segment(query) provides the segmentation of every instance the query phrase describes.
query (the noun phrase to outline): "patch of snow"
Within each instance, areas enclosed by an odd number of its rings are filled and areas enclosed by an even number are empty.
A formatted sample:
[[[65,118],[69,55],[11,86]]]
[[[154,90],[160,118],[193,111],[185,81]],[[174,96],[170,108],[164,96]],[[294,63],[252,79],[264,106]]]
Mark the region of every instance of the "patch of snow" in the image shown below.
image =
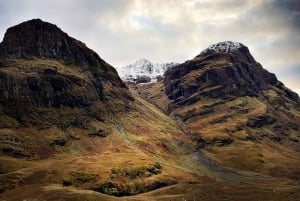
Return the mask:
[[[244,45],[238,42],[226,41],[223,42],[220,42],[216,44],[214,44],[210,46],[201,52],[203,52],[204,53],[210,50],[213,50],[217,52],[229,52],[235,50],[237,50],[243,46]]]
[[[150,78],[152,80],[149,82],[156,82],[158,77],[163,76],[166,70],[174,66],[178,65],[178,63],[171,62],[169,63],[163,63],[161,64],[157,63],[153,63],[146,59],[140,59],[134,63],[126,66],[120,67],[116,67],[116,69],[120,77],[123,81],[134,82],[140,77],[146,76]]]

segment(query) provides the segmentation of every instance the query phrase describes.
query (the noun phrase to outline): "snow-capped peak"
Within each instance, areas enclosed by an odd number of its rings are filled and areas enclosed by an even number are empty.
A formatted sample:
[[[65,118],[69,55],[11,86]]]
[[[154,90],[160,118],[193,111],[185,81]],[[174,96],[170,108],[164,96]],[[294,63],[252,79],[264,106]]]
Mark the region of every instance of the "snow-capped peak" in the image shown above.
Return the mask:
[[[173,62],[160,64],[158,63],[153,63],[146,59],[140,59],[134,63],[126,66],[120,67],[116,67],[116,71],[117,70],[119,75],[123,81],[138,83],[140,78],[145,79],[141,82],[156,82],[158,78],[164,74],[167,69],[174,66],[179,64]]]
[[[237,50],[243,46],[244,46],[244,45],[238,42],[226,41],[222,41],[224,42],[221,42],[214,44],[210,46],[201,52],[206,52],[210,50],[213,50],[217,52],[227,52],[235,50]]]

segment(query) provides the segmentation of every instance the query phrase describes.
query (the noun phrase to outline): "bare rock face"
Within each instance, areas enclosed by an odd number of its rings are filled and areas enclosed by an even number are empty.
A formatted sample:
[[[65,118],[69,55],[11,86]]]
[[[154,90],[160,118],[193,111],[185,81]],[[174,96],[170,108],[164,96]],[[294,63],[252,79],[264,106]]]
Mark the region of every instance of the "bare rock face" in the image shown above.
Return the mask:
[[[8,116],[12,116],[22,122],[23,117],[28,113],[32,112],[32,108],[59,108],[63,107],[76,108],[89,108],[97,102],[104,104],[112,102],[116,99],[127,101],[133,100],[125,85],[118,76],[116,70],[99,57],[95,52],[88,48],[81,42],[69,36],[56,26],[38,19],[34,19],[9,28],[5,34],[4,40],[0,44],[0,103]],[[16,113],[22,113],[17,116]]]
[[[144,83],[148,83],[151,82],[151,78],[147,76],[138,76],[135,81],[136,84]]]
[[[241,96],[257,96],[260,92],[268,89],[271,87],[277,87],[285,91],[285,95],[297,102],[300,100],[297,94],[285,88],[282,83],[278,81],[275,75],[267,71],[258,63],[255,60],[250,53],[247,47],[240,43],[227,41],[210,46],[193,59],[168,70],[165,74],[165,89],[169,98],[180,104],[190,104],[200,99],[200,96],[227,98]],[[189,97],[193,97],[192,101]]]

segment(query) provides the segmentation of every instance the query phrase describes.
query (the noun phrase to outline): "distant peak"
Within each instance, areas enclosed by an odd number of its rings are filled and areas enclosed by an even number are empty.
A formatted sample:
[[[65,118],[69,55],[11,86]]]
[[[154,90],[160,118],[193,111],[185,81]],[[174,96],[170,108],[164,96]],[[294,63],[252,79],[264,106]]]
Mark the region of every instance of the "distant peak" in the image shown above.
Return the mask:
[[[165,71],[170,68],[174,66],[178,65],[178,63],[171,62],[167,63],[155,63],[143,58],[138,60],[135,63],[127,65],[128,66],[118,67],[116,68],[121,78],[122,79],[127,82],[136,83],[142,83],[140,78],[142,78],[143,79],[143,83],[150,82],[155,82],[164,75]]]
[[[218,52],[229,52],[240,49],[241,47],[245,47],[242,43],[230,41],[225,41],[221,42],[211,45],[202,52],[208,52],[206,51],[212,50]]]

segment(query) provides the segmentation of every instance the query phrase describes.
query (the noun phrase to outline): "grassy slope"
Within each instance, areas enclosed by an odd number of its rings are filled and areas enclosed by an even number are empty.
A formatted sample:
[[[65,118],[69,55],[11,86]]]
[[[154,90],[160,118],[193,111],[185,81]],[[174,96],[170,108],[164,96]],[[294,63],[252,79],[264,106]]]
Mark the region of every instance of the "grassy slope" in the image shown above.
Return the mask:
[[[250,118],[266,114],[268,105],[256,98],[246,97],[242,97],[211,108],[215,111],[207,115],[196,115],[188,119],[186,122],[188,130],[194,131],[206,141],[218,144],[220,146],[213,146],[208,149],[210,150],[222,165],[241,170],[259,172],[265,174],[278,175],[282,174],[286,176],[291,173],[290,177],[299,177],[299,153],[295,151],[296,147],[289,144],[288,139],[279,144],[269,139],[276,135],[269,127],[250,129],[245,126]],[[183,109],[175,109],[174,113],[180,114],[184,117],[189,114],[190,110],[193,109],[193,113],[197,113],[197,107],[200,113],[200,111],[219,101],[217,100],[204,100]],[[229,145],[223,144],[222,141],[231,140],[234,142]],[[289,134],[298,136],[297,131],[293,131]],[[277,173],[273,173],[274,169],[277,169]],[[285,147],[280,145],[285,143]],[[247,113],[243,112],[247,109]]]
[[[153,85],[141,86],[136,89],[143,97],[158,106],[176,120],[178,124],[185,128],[186,132],[193,136],[198,136],[205,141],[206,145],[203,149],[207,151],[221,166],[236,170],[249,172],[254,172],[277,177],[285,177],[293,179],[299,179],[300,168],[299,139],[299,131],[292,126],[299,123],[300,116],[299,109],[289,101],[279,97],[280,92],[274,89],[264,92],[264,97],[242,97],[227,101],[216,99],[203,98],[199,101],[191,105],[182,107],[174,107],[164,93],[162,83],[157,83]],[[277,119],[275,122],[268,123],[261,127],[247,127],[248,120],[261,116],[273,116]],[[294,116],[294,122],[287,116]],[[169,106],[173,107],[170,113]],[[287,124],[287,127],[282,126]]]

